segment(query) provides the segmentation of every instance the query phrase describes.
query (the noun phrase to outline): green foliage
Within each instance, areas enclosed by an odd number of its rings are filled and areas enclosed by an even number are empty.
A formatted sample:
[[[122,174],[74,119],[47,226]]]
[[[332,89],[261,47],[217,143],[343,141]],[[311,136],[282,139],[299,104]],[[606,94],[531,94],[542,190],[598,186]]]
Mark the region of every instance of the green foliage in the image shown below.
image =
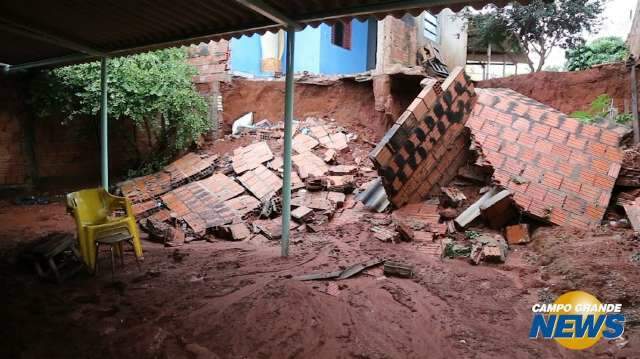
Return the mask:
[[[182,49],[174,48],[131,56],[108,59],[108,111],[110,119],[118,119],[130,118],[139,127],[154,133],[159,133],[158,142],[162,147],[161,151],[171,153],[191,145],[196,138],[208,129],[206,101],[199,95],[192,82],[192,78],[196,73],[196,68],[186,63],[186,52]],[[96,62],[66,67],[43,72],[37,76],[32,85],[32,101],[39,117],[64,116],[65,120],[70,121],[98,116],[100,111],[100,64]],[[166,153],[157,155],[166,157]]]
[[[629,52],[626,47],[624,40],[618,37],[603,37],[595,40],[585,45],[580,46],[566,52],[567,63],[567,67],[569,71],[583,70],[599,64],[624,61],[629,56]]]
[[[480,233],[476,231],[472,230],[468,230],[466,231],[465,232],[465,237],[472,240],[477,238],[480,237]]]
[[[502,8],[492,7],[482,15],[494,18],[488,24],[500,24],[500,26],[488,26],[479,28],[483,33],[480,38],[491,38],[502,37],[510,39],[517,43],[519,48],[529,56],[529,65],[532,71],[540,71],[544,66],[545,61],[552,49],[556,47],[565,48],[573,48],[583,43],[582,34],[593,31],[600,23],[599,17],[603,10],[605,0],[558,0],[550,2],[539,0],[532,0],[527,6],[516,3],[509,7]],[[530,55],[532,51],[541,59],[535,68]],[[491,34],[495,31],[505,31],[503,35]]]
[[[612,99],[608,94],[601,94],[590,105],[589,109],[581,111],[576,111],[570,114],[570,116],[579,120],[585,123],[593,123],[605,119],[609,113]],[[628,113],[620,113],[615,116],[614,121],[619,124],[626,124],[632,120],[632,115]]]

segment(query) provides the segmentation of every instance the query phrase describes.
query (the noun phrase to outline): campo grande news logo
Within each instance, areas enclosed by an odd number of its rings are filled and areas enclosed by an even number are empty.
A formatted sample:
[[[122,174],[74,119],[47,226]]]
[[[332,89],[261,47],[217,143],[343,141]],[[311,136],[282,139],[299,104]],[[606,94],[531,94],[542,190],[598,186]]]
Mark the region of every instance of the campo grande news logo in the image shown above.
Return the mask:
[[[595,296],[583,291],[570,291],[557,298],[553,304],[533,304],[532,309],[534,314],[529,335],[530,340],[540,337],[544,339],[553,339],[565,348],[576,350],[581,350],[589,348],[594,345],[602,338],[609,340],[617,338],[623,334],[625,318],[621,312],[622,304],[603,304]]]

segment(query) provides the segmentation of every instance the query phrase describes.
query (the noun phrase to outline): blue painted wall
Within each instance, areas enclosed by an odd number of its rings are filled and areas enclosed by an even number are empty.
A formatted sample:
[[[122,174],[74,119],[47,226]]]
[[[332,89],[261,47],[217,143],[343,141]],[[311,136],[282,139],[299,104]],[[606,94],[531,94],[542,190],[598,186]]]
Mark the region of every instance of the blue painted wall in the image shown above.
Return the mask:
[[[348,50],[331,43],[331,27],[323,24],[316,28],[308,26],[302,31],[296,33],[296,43],[294,63],[294,72],[301,72],[306,71],[316,74],[347,74],[367,71],[367,42],[368,30],[367,22],[352,21],[352,48]],[[230,61],[230,67],[232,71],[252,74],[258,77],[270,77],[274,74],[262,72],[260,68],[261,62],[260,36],[255,34],[251,36],[243,36],[238,39],[232,39],[230,45],[231,56]],[[282,60],[284,72],[284,54]]]
[[[367,54],[368,32],[368,26],[367,22],[361,22],[357,20],[352,20],[351,28],[352,34],[351,45],[351,49],[348,50],[331,43],[331,26],[324,24],[320,25],[321,32],[320,47],[320,74],[349,74],[363,72],[367,70]]]

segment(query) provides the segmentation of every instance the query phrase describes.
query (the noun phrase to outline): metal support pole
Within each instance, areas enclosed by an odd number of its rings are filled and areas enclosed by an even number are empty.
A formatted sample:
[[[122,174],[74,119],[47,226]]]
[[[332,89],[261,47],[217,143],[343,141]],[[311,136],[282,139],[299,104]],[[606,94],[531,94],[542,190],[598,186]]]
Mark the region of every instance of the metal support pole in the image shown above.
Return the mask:
[[[107,85],[107,60],[104,56],[101,60],[101,170],[102,186],[107,192],[109,189],[108,142],[108,123],[107,114],[108,116],[107,99],[108,92]]]
[[[292,167],[291,163],[292,151],[292,132],[294,93],[294,55],[295,33],[295,28],[288,25],[287,30],[286,68],[285,87],[285,108],[284,147],[283,181],[282,196],[282,222],[281,255],[286,258],[289,253],[289,233],[291,209],[291,173]]]

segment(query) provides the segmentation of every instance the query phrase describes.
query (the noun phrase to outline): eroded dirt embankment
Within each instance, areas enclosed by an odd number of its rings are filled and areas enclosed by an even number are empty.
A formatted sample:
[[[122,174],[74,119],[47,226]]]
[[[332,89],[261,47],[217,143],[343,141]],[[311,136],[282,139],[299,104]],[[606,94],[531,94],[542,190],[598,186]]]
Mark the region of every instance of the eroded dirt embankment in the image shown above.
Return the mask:
[[[542,72],[508,77],[479,82],[477,87],[486,88],[509,88],[566,113],[587,109],[597,96],[606,94],[613,98],[616,107],[621,111],[627,112],[630,105],[630,81],[629,72],[624,64],[612,64],[598,67],[584,71],[568,72]]]
[[[366,139],[375,142],[383,135],[386,129],[379,113],[375,111],[375,102],[371,81],[365,82],[357,82],[349,80],[341,80],[329,85],[295,84],[294,115],[296,119],[303,119],[308,116],[333,118],[340,124],[363,135]],[[274,123],[283,120],[284,98],[284,81],[261,81],[234,79],[232,83],[223,86],[222,90],[224,101],[224,133],[229,133],[232,122],[246,112],[255,112],[255,122],[266,119]]]

